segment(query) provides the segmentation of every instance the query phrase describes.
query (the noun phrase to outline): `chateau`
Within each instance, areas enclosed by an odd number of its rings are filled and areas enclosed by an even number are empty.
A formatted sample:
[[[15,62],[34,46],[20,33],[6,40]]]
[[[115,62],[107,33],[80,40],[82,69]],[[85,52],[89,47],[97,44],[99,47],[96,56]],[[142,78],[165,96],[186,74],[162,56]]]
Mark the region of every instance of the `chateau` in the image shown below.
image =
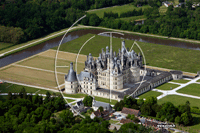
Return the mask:
[[[65,75],[65,92],[69,94],[81,93],[85,93],[91,95],[114,99],[119,100],[123,99],[124,95],[131,95],[139,86],[139,88],[133,95],[134,97],[143,93],[174,78],[170,72],[165,72],[156,70],[148,69],[143,69],[143,64],[142,57],[139,52],[137,55],[133,50],[129,52],[125,46],[125,41],[122,41],[121,50],[120,48],[117,55],[112,49],[107,46],[105,52],[103,48],[97,59],[94,59],[91,53],[87,56],[87,60],[85,62],[85,66],[84,71],[82,71],[78,75],[73,69],[73,63],[70,64],[70,69],[67,75]],[[145,81],[140,85],[141,80],[145,74]]]

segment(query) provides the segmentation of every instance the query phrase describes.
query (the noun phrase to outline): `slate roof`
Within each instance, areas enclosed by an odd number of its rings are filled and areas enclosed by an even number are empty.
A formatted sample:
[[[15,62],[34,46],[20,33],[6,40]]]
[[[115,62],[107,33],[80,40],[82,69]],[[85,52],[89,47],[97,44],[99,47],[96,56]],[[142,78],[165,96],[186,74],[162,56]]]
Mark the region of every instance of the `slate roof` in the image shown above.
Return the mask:
[[[91,73],[90,72],[86,72],[82,71],[81,72],[78,76],[78,79],[81,81],[83,81],[84,77],[89,78],[91,77]]]
[[[73,64],[71,61],[70,65],[70,69],[67,76],[66,74],[65,76],[65,80],[69,82],[73,82],[78,80],[77,79],[76,73],[73,69]]]
[[[171,76],[171,73],[169,72],[162,72],[162,73],[156,76],[151,79],[148,80],[149,83],[154,83],[166,77]]]
[[[83,105],[83,104],[82,100],[78,101],[77,104],[78,106]]]
[[[121,113],[130,114],[132,115],[133,113],[135,116],[139,116],[140,111],[138,110],[128,108],[124,107],[123,108],[121,112]]]
[[[171,74],[176,74],[180,75],[184,73],[181,71],[170,71]]]
[[[112,109],[111,105],[108,103],[101,102],[93,100],[92,106],[96,107],[100,107],[101,106],[106,110]]]

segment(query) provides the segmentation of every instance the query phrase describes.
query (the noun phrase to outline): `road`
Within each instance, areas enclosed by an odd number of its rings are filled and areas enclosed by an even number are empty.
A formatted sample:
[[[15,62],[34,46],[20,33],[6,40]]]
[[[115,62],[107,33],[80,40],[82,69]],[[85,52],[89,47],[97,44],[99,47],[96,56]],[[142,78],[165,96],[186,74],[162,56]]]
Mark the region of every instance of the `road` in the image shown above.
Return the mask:
[[[178,83],[173,83],[176,84],[180,85],[180,86],[172,90],[165,91],[165,90],[154,89],[151,91],[155,91],[163,93],[163,94],[157,97],[158,100],[168,95],[176,95],[188,97],[193,98],[200,99],[200,97],[199,96],[195,96],[186,94],[179,93],[175,91],[179,91],[177,90],[181,89],[189,85],[195,83],[199,83],[196,81],[200,79],[200,77],[196,77],[198,78],[193,79],[188,82],[184,84]],[[170,83],[172,83],[171,81]]]

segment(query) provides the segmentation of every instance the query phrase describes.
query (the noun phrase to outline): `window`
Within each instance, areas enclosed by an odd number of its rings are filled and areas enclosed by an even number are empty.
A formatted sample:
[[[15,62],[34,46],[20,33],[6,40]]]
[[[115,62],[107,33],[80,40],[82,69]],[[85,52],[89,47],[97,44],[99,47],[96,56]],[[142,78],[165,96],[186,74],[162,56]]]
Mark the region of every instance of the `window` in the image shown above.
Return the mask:
[[[73,88],[73,85],[71,85],[71,88]]]

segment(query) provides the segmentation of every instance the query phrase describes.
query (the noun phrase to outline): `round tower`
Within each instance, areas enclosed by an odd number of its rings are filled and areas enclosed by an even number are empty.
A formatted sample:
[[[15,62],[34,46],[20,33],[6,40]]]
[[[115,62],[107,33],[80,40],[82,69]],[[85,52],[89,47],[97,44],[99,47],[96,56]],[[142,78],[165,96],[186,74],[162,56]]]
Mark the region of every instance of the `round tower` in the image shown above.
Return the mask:
[[[69,94],[74,94],[78,92],[78,83],[76,73],[73,69],[73,64],[71,61],[70,65],[70,69],[67,76],[66,74],[65,77],[65,92]]]

